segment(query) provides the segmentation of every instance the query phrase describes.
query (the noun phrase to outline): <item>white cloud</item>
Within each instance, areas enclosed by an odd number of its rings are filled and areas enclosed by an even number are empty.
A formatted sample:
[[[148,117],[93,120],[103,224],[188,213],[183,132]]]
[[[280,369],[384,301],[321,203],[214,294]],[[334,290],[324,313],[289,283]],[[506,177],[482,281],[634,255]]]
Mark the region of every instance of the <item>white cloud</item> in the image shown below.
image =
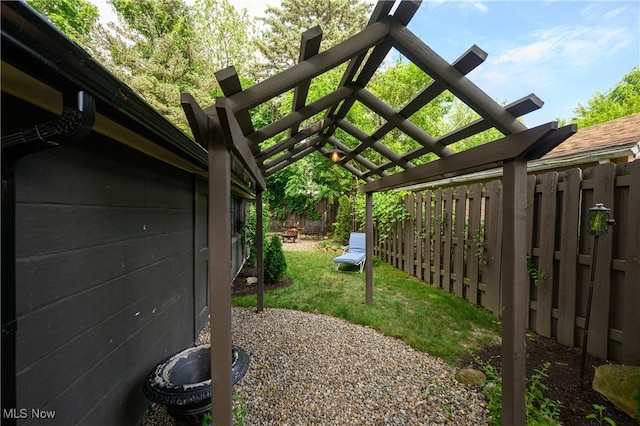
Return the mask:
[[[431,0],[427,2],[428,7],[432,7],[444,5],[453,5],[458,8],[462,11],[466,13],[478,13],[486,14],[489,9],[485,1],[471,0]]]
[[[517,69],[557,60],[571,67],[582,66],[600,61],[630,43],[627,34],[629,30],[625,28],[616,28],[604,26],[586,27],[570,27],[566,25],[547,29],[534,31],[530,35],[531,41],[500,53],[496,62],[502,66],[511,66]]]

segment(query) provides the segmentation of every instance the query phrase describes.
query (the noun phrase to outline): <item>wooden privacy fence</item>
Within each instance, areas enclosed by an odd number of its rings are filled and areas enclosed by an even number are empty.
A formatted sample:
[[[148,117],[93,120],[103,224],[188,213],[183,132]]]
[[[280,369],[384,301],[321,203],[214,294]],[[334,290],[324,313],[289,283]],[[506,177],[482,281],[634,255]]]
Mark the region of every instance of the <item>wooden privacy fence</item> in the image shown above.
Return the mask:
[[[528,327],[544,337],[556,337],[561,344],[581,347],[587,305],[593,238],[587,231],[588,209],[601,202],[610,209],[616,225],[609,228],[609,233],[599,238],[594,292],[589,330],[588,351],[597,357],[613,359],[629,364],[640,365],[640,160],[624,164],[604,164],[582,171],[578,168],[528,177],[527,230],[527,269],[531,278],[528,293]],[[407,219],[403,222],[397,222],[392,230],[384,235],[374,228],[374,253],[379,259],[405,271],[428,283],[484,307],[500,317],[501,295],[502,186],[500,180],[484,184],[479,183],[413,193],[406,197]]]

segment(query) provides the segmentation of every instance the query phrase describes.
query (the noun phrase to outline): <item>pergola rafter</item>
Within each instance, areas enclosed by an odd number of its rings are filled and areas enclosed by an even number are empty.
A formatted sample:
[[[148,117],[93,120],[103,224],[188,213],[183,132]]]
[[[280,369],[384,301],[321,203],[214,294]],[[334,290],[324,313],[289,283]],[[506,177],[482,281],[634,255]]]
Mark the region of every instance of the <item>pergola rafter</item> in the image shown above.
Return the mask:
[[[336,164],[363,181],[360,188],[366,197],[366,303],[373,303],[373,249],[372,196],[376,192],[499,166],[504,168],[502,292],[503,340],[503,424],[524,424],[526,302],[524,289],[527,284],[525,260],[526,162],[540,157],[574,133],[575,126],[558,127],[555,121],[529,129],[517,118],[541,107],[543,102],[533,94],[502,107],[465,76],[485,60],[487,54],[475,45],[450,65],[406,27],[418,9],[420,0],[378,1],[366,28],[347,40],[320,52],[322,32],[318,26],[302,33],[298,64],[244,90],[235,69],[230,67],[215,73],[225,97],[203,111],[189,94],[182,97],[183,106],[197,142],[209,149],[209,184],[211,224],[210,229],[210,285],[212,333],[211,378],[218,386],[212,386],[213,424],[231,425],[231,390],[228,363],[231,351],[230,332],[230,288],[228,245],[222,244],[229,236],[229,186],[231,163],[234,159],[243,166],[256,190],[257,231],[258,311],[262,310],[264,284],[262,242],[262,194],[266,186],[265,178],[316,152],[325,155],[335,146],[347,155]],[[400,109],[393,109],[365,87],[394,48],[429,76],[433,81],[421,89]],[[439,136],[431,135],[410,121],[411,117],[447,90],[479,115],[479,119]],[[291,113],[261,128],[255,129],[250,110],[290,90],[294,92]],[[314,78],[347,63],[341,81],[333,91],[312,102],[307,99]],[[358,101],[385,122],[370,133],[349,122],[346,117]],[[471,149],[456,152],[449,146],[491,128],[499,130],[504,137]],[[418,144],[400,154],[380,141],[393,130]],[[431,153],[439,159],[418,166],[412,161]],[[262,143],[285,133],[285,139],[263,149]],[[342,131],[356,140],[356,147],[341,140]],[[371,151],[384,160],[375,162],[367,156]],[[308,124],[311,117],[321,117]]]

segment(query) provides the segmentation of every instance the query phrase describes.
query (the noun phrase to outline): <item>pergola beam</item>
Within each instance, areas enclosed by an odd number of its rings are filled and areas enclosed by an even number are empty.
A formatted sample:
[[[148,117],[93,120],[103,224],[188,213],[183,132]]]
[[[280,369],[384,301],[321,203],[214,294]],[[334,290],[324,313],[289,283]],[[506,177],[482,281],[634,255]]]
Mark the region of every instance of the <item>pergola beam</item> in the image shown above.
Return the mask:
[[[257,186],[262,190],[266,189],[266,183],[262,174],[249,147],[247,140],[240,127],[225,98],[217,98],[216,103],[216,110],[221,124],[222,130],[225,134],[226,141],[230,144],[230,148],[238,159],[243,165],[247,171],[255,181]]]
[[[440,157],[445,157],[453,154],[453,151],[440,144],[437,140],[422,130],[417,126],[387,105],[370,92],[363,88],[356,88],[352,86],[355,90],[355,97],[369,108],[392,124],[404,133]]]
[[[241,110],[247,110],[261,104],[282,93],[295,87],[301,81],[315,77],[339,65],[353,57],[382,42],[388,36],[391,26],[391,18],[386,18],[366,28],[361,32],[313,57],[259,83],[233,95],[228,98],[234,113]]]
[[[401,117],[408,118],[415,113],[425,105],[434,99],[446,89],[436,81],[433,80],[407,103],[398,113]],[[463,55],[453,62],[452,66],[457,69],[463,74],[468,74],[485,60],[488,55],[476,45],[472,45]],[[394,129],[394,123],[387,122],[381,126],[371,135],[371,139],[376,140],[380,140],[389,132]],[[382,171],[399,164],[395,162],[387,162],[380,166],[378,170]],[[405,154],[404,158],[409,161],[422,155],[427,152],[431,152],[427,148],[421,147],[416,149],[424,152],[419,155],[412,158]],[[361,152],[367,147],[357,148],[353,151]],[[345,160],[348,161],[350,153]],[[369,171],[370,176],[374,171]]]
[[[387,42],[375,47],[358,79],[358,83],[365,87],[370,77],[365,79],[364,75],[373,75],[384,59],[392,46]],[[343,86],[351,82],[355,76],[360,66],[366,58],[366,52],[363,52],[350,61],[338,87]],[[395,1],[378,1],[367,25],[370,26],[389,15],[394,5]],[[409,7],[401,4],[394,16],[398,19],[405,25],[408,23],[417,11],[420,2],[411,2],[414,4]],[[334,115],[335,108],[330,108],[324,117],[327,118]],[[336,116],[343,118],[347,111],[342,109]],[[347,100],[349,107],[353,104],[353,100]],[[368,68],[374,69],[371,71],[364,71]]]
[[[438,138],[439,142],[445,145],[449,145],[471,136],[475,135],[490,128],[492,126],[485,120],[481,118],[471,123],[454,130],[453,131]],[[513,115],[518,117],[541,108],[543,103],[536,95],[531,94],[504,107]],[[425,155],[431,151],[424,147],[419,147],[406,153],[403,157],[410,161]],[[390,161],[380,166],[380,170],[385,170],[396,165]]]
[[[240,81],[235,67],[231,66],[219,71],[214,74],[225,96],[229,97],[237,93],[242,92],[241,82]],[[251,117],[248,110],[244,110],[234,111],[235,116],[242,131],[243,135],[247,135],[253,133],[254,129]],[[215,107],[211,106],[204,112],[208,112]],[[253,153],[258,152],[253,149]]]
[[[255,157],[259,165],[263,165],[264,160],[277,154],[283,151],[291,148],[301,141],[307,138],[319,133],[324,129],[333,124],[333,119],[323,119],[305,128],[289,138],[261,151]]]
[[[345,120],[341,119],[336,121],[336,125],[346,132],[360,141],[361,145],[355,149],[360,149],[362,146],[362,151],[367,148],[372,148],[389,160],[394,162],[405,169],[412,168],[416,166],[404,159],[399,155],[378,141],[373,139],[357,127]],[[346,151],[343,151],[347,153],[347,157],[340,162],[345,163],[351,158],[355,159],[357,155],[350,155],[350,150]]]
[[[317,146],[307,146],[305,149],[291,156],[289,159],[282,162],[273,168],[266,171],[264,176],[269,176],[274,173],[300,160],[310,154],[318,150]]]
[[[449,145],[474,135],[491,128],[491,124],[481,118],[480,119],[452,131],[438,138],[438,142],[444,145]],[[543,103],[535,94],[530,95],[510,104],[505,107],[509,113],[517,117],[539,109]],[[411,161],[424,155],[432,151],[425,147],[419,147],[406,153],[403,158]],[[390,161],[380,166],[380,170],[385,170],[396,165]]]
[[[456,69],[452,67],[441,57],[404,26],[392,21],[390,35],[394,42],[395,47],[410,60],[437,81],[444,86],[456,96],[480,115],[489,121],[504,134],[510,134],[524,131],[526,127],[505,110],[490,97]]]
[[[408,118],[434,99],[446,89],[436,81],[433,80],[401,109],[398,113],[403,117]],[[470,72],[486,60],[487,54],[477,46],[473,45],[459,58],[453,62],[452,66],[465,75]],[[395,127],[390,123],[386,123],[372,134],[372,137],[379,140]]]
[[[317,54],[319,51],[323,33],[320,27],[316,26],[304,32],[301,37],[301,45],[300,49],[299,62],[302,62]],[[292,107],[292,112],[295,112],[305,106],[310,86],[311,80],[310,78],[300,82],[294,91]],[[289,134],[292,136],[298,132],[299,122],[291,126]]]
[[[294,155],[300,152],[309,147],[314,147],[323,140],[326,139],[326,135],[317,135],[312,139],[308,141],[303,143],[298,146],[288,150],[273,160],[263,164],[261,168],[263,170],[269,170],[290,159]]]
[[[248,136],[250,143],[257,144],[269,138],[274,136],[304,120],[309,118],[333,105],[338,103],[353,93],[353,88],[347,87],[342,87],[325,96],[289,114],[284,117],[261,128]]]
[[[542,143],[546,148],[551,144],[542,140],[558,129],[555,121],[525,131],[506,136],[498,140],[463,151],[437,161],[418,166],[411,169],[360,186],[363,192],[380,191],[422,182],[444,176],[448,177],[500,166],[503,162],[526,155],[537,142]],[[575,128],[567,125],[561,135],[567,134],[566,128]],[[561,143],[556,138],[552,138],[552,143]]]

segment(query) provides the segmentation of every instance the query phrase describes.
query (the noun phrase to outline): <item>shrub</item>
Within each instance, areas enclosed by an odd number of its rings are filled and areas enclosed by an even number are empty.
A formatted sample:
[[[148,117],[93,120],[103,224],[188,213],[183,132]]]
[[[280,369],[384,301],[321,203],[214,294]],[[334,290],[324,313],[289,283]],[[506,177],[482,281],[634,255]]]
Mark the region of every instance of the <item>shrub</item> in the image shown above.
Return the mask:
[[[248,264],[252,266],[256,266],[257,256],[257,243],[256,220],[256,212],[255,205],[253,204],[249,207],[249,212],[244,216],[242,225],[245,244],[249,251]],[[263,214],[263,253],[265,253],[268,246],[268,242],[266,232],[269,226],[268,215],[266,211],[268,209],[264,209]]]
[[[636,401],[637,403],[637,408],[636,419],[639,425],[640,423],[640,378],[637,382],[638,387],[636,389],[633,393],[632,396],[632,400]]]
[[[286,262],[282,248],[282,244],[278,235],[273,235],[265,253],[264,264],[264,276],[266,282],[280,282],[287,267]]]
[[[336,220],[337,224],[335,229],[334,238],[336,241],[342,244],[347,244],[352,230],[352,224],[351,207],[349,199],[346,195],[342,195],[339,199],[338,212],[337,210]]]

